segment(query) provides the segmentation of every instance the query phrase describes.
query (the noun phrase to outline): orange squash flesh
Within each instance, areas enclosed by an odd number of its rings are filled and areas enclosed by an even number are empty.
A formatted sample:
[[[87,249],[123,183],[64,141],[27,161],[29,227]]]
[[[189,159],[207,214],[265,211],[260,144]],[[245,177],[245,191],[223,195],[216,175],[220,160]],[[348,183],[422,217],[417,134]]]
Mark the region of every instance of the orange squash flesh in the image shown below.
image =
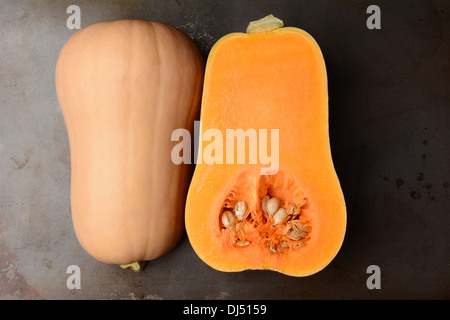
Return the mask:
[[[258,164],[245,163],[207,164],[199,158],[189,190],[186,207],[186,228],[189,239],[198,256],[206,263],[217,270],[230,272],[251,269],[269,269],[293,276],[308,276],[321,270],[331,262],[338,252],[343,242],[346,226],[346,211],[344,197],[332,161],[328,129],[328,101],[326,68],[319,46],[307,32],[296,28],[286,27],[257,33],[233,33],[225,36],[216,43],[209,54],[205,74],[201,115],[202,133],[212,128],[219,129],[225,138],[227,129],[279,129],[279,171],[272,175],[262,175],[260,169],[264,166],[258,157]],[[266,195],[280,199],[283,207],[294,203],[299,207],[306,198],[308,203],[302,206],[296,219],[300,221],[308,234],[300,241],[292,241],[286,238],[285,229],[273,225],[273,220],[262,210],[262,200]],[[232,211],[238,201],[244,201],[247,205],[247,217],[236,227],[226,228],[221,221],[221,216],[226,209]],[[200,145],[203,152],[209,145],[205,141]],[[245,149],[248,161],[250,150],[247,142]]]

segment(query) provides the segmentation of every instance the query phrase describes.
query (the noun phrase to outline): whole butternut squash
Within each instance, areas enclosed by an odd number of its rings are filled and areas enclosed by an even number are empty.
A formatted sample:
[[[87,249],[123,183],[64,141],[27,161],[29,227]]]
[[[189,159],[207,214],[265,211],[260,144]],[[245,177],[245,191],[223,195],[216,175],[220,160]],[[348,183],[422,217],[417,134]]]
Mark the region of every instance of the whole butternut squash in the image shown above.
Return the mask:
[[[71,157],[71,205],[74,229],[83,248],[98,260],[109,264],[130,265],[138,271],[142,266],[137,262],[155,259],[171,250],[179,240],[184,228],[184,205],[191,172],[188,164],[174,165],[171,160],[171,132],[181,127],[192,131],[193,122],[199,111],[204,67],[202,55],[195,44],[187,35],[167,24],[137,20],[120,20],[96,23],[78,31],[69,39],[62,49],[56,67],[56,86],[58,98],[68,133]]]
[[[227,146],[225,152],[211,147],[215,142],[208,143],[209,138],[203,138],[186,205],[186,228],[189,239],[198,256],[206,263],[217,270],[229,272],[250,269],[269,269],[293,276],[308,276],[321,270],[331,262],[342,245],[346,228],[346,210],[344,198],[331,156],[328,128],[328,101],[326,68],[320,48],[314,39],[305,31],[290,27],[282,27],[282,21],[271,15],[263,19],[250,23],[246,33],[232,33],[221,38],[212,48],[206,65],[200,121],[203,131],[218,130],[227,142],[237,141],[236,136],[228,136],[229,130],[241,130],[247,133],[245,147]],[[278,135],[265,135],[272,154],[278,151],[278,163],[272,171],[264,170],[267,166],[266,160],[260,157],[252,164],[252,132],[279,130]],[[238,152],[244,152],[246,161],[239,162]],[[237,149],[236,153],[230,157],[224,153]],[[218,154],[224,157],[214,162]]]

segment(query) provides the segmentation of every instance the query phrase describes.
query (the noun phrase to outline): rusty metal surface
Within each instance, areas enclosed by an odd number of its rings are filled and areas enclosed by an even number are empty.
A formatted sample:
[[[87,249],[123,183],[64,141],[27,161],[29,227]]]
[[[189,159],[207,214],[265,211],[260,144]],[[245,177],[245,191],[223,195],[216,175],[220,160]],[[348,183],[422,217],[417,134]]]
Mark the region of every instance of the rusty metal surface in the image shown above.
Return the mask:
[[[367,2],[359,1],[77,1],[32,1],[0,0],[0,299],[450,299],[450,147],[450,6],[448,1],[378,1],[381,11],[381,30],[367,30]],[[68,141],[54,86],[54,69],[60,48],[74,31],[66,27],[66,7],[76,3],[81,9],[81,27],[103,20],[130,18],[164,21],[183,30],[195,40],[206,57],[213,43],[227,33],[245,30],[247,23],[271,13],[285,21],[286,26],[295,26],[310,32],[322,48],[328,70],[330,101],[330,126],[331,144],[335,165],[343,187],[348,209],[348,227],[345,242],[338,256],[326,269],[311,277],[293,278],[269,271],[247,271],[239,273],[222,273],[212,269],[199,260],[185,235],[176,248],[167,255],[149,263],[141,274],[96,262],[78,244],[72,227],[70,207],[70,162]],[[368,265],[378,265],[381,271],[381,289],[369,290],[366,285]],[[81,289],[67,289],[68,265],[79,265],[81,272]]]

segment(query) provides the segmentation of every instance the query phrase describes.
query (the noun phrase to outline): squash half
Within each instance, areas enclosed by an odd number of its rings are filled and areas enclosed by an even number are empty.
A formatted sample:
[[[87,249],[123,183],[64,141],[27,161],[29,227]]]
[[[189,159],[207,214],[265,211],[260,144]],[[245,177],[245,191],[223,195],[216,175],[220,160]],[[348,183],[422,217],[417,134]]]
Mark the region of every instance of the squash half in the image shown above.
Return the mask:
[[[185,220],[188,237],[194,250],[203,261],[217,270],[231,272],[252,269],[269,269],[293,276],[308,276],[320,271],[330,263],[341,248],[346,230],[346,210],[344,198],[333,164],[329,140],[327,76],[324,60],[320,48],[311,35],[301,29],[282,26],[281,20],[269,16],[261,20],[251,23],[246,33],[231,33],[218,40],[210,52],[206,67],[201,114],[201,132],[206,133],[209,129],[219,130],[225,142],[228,129],[256,130],[278,130],[278,136],[268,134],[267,144],[272,153],[278,152],[278,164],[275,171],[263,171],[269,166],[260,157],[252,164],[250,155],[254,149],[248,137],[244,148],[232,147],[235,152],[232,163],[226,161],[229,145],[224,146],[222,161],[217,161],[218,144],[209,136],[202,136],[198,154],[197,164],[188,194]],[[239,163],[237,153],[245,152],[245,163]]]

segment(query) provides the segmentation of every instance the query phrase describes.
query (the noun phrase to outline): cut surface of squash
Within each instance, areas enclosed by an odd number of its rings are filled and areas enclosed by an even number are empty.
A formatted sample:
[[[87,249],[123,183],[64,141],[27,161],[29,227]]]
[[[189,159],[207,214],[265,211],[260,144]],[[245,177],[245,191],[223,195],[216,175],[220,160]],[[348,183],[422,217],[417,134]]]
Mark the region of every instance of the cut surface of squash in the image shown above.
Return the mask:
[[[278,130],[277,150],[279,163],[274,174],[262,174],[266,165],[259,157],[257,163],[249,163],[250,155],[254,147],[248,138],[244,148],[235,148],[234,163],[206,163],[198,160],[189,190],[186,207],[186,227],[189,239],[195,251],[204,262],[217,270],[230,272],[251,269],[268,269],[294,276],[308,276],[325,268],[333,259],[341,248],[346,230],[346,211],[344,197],[332,160],[328,129],[328,101],[326,69],[321,51],[315,40],[306,32],[297,28],[283,27],[276,21],[272,23],[264,19],[262,29],[252,24],[253,33],[232,33],[221,38],[213,47],[207,60],[200,120],[203,132],[212,129],[219,130],[225,138],[227,129],[258,130]],[[238,163],[236,154],[240,151],[245,153],[247,162]],[[204,141],[200,146],[204,152],[211,145]],[[270,150],[272,142],[269,134],[267,144]]]

